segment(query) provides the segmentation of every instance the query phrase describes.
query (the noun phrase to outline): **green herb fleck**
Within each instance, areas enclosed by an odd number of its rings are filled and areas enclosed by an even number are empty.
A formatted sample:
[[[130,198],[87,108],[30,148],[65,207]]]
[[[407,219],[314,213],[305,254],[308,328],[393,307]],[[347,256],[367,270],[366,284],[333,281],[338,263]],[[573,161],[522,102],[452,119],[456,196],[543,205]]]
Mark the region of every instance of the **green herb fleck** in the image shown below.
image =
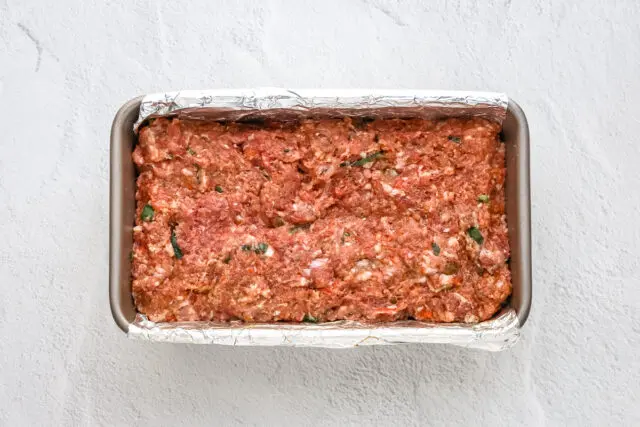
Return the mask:
[[[310,314],[305,314],[302,321],[304,322],[311,323],[318,323],[318,319]]]
[[[450,136],[452,135],[448,136],[448,140],[453,142],[455,143],[459,143],[461,142],[461,138],[458,136]]]
[[[474,226],[475,227],[470,227],[467,231],[468,235],[475,241],[479,244],[483,244],[484,240],[483,236],[478,228]]]
[[[215,187],[215,191],[219,193],[223,193],[223,189],[220,185],[216,185]]]
[[[393,296],[390,299],[390,303],[392,304],[396,304],[398,300],[397,301],[397,297]]]
[[[282,151],[284,151],[284,153],[288,153],[292,150],[288,149],[290,148],[286,148]]]
[[[310,228],[311,224],[307,223],[309,224],[301,224],[290,228],[289,231],[290,234],[293,234],[297,232],[302,230],[306,230]]]
[[[265,254],[269,246],[268,245],[268,244],[262,242],[258,244],[254,250],[255,253],[258,254]]]
[[[241,249],[246,252],[250,252],[251,251],[257,254],[265,254],[269,247],[267,243],[260,243],[255,246],[254,246],[250,244],[245,244],[241,246]]]
[[[232,259],[231,254],[227,254],[223,260],[222,262],[225,264],[229,264],[229,263],[231,260]]]
[[[484,194],[482,194],[477,197],[477,201],[481,203],[488,203],[490,199],[488,195]]]
[[[198,184],[200,184],[202,180],[202,174],[203,176],[202,168],[197,164],[193,164],[194,168],[195,166],[196,174],[196,180]]]
[[[358,160],[351,163],[351,166],[362,166],[367,163],[372,162],[377,159],[381,157],[382,157],[383,153],[382,151],[378,151]]]
[[[132,262],[134,258],[134,253],[135,252],[131,251],[130,250],[129,257],[130,262]]]
[[[181,249],[178,244],[177,239],[175,232],[175,229],[171,228],[171,235],[170,239],[174,252],[174,254],[177,259],[181,259],[183,257],[183,253]]]
[[[168,160],[172,160],[173,159],[173,155],[169,153],[167,153],[166,157]]]
[[[442,291],[449,290],[453,288],[453,285],[449,283],[442,286],[434,291],[436,293],[438,293]]]
[[[370,117],[363,117],[359,119],[354,119],[353,122],[354,127],[358,129],[363,129],[367,127],[368,123],[369,123],[375,120],[374,118]]]
[[[195,156],[196,154],[196,153],[191,147],[187,147],[187,151],[189,155]]]
[[[459,271],[460,267],[457,263],[451,262],[450,262],[445,265],[443,272],[446,275],[451,275],[455,274]]]
[[[373,138],[375,143],[379,142],[379,134],[375,133]]]
[[[348,232],[346,230],[343,234],[343,237],[349,237],[352,235]]]
[[[339,166],[342,167],[346,167],[350,165],[350,163],[348,162],[341,162]]]
[[[268,180],[270,181],[271,179],[271,177],[266,170],[265,170],[261,167],[258,168],[263,176],[264,177]]]
[[[141,220],[147,222],[149,222],[153,220],[155,215],[155,212],[152,206],[148,204],[146,204],[143,208],[142,212],[141,213]]]
[[[441,249],[437,243],[433,242],[432,244],[432,248],[434,255],[438,256],[440,254],[441,250]]]
[[[280,227],[285,225],[285,222],[283,218],[279,216],[275,216],[272,222],[272,223],[275,228]]]

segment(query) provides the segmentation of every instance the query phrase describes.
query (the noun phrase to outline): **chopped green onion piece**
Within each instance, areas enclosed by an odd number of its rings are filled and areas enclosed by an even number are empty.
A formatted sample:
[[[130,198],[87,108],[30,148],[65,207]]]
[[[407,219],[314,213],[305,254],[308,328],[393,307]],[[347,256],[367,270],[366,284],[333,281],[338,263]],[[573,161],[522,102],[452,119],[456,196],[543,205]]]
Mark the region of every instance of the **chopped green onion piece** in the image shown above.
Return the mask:
[[[259,169],[263,177],[270,181],[271,179],[271,177],[266,170],[265,170],[261,167],[257,168]]]
[[[482,194],[477,197],[477,201],[483,203],[488,203],[490,199],[488,195],[484,194]]]
[[[453,288],[453,284],[448,283],[450,284],[446,284],[435,290],[433,291],[436,293],[443,292],[441,291],[449,290]]]
[[[196,153],[192,148],[188,147],[187,146],[187,151],[189,155],[195,156],[196,154]]]
[[[312,224],[309,223],[305,224],[301,224],[290,228],[289,231],[290,234],[293,234],[299,231],[309,229],[311,225]]]
[[[351,163],[351,166],[362,166],[367,163],[371,162],[377,159],[383,155],[383,151],[379,151],[371,154],[365,157]]]
[[[484,240],[483,236],[478,228],[474,226],[475,227],[470,227],[467,231],[468,235],[475,241],[479,244],[483,244]]]
[[[434,255],[438,256],[440,254],[441,250],[441,249],[437,243],[433,242],[432,244],[432,248]]]
[[[446,275],[451,275],[455,274],[459,271],[460,267],[457,263],[450,262],[445,265],[443,272]]]
[[[147,222],[149,222],[153,220],[155,213],[155,212],[152,206],[148,204],[146,204],[143,208],[142,212],[141,213],[141,220]]]
[[[363,117],[359,119],[354,119],[353,124],[355,128],[362,129],[366,128],[368,124],[369,123],[375,120],[374,118],[370,117]]]
[[[283,218],[279,216],[275,216],[272,222],[272,223],[275,228],[280,227],[286,224]]]
[[[174,251],[174,254],[177,259],[182,259],[183,255],[182,251],[177,242],[177,238],[175,233],[175,229],[172,228],[171,233],[170,241]]]
[[[453,142],[455,143],[459,143],[461,142],[461,138],[458,136],[448,136],[448,140]]]
[[[223,189],[220,185],[216,185],[215,187],[215,191],[219,193],[223,193]]]
[[[313,323],[317,323],[318,321],[318,319],[310,314],[305,314],[302,321],[304,322]]]
[[[267,243],[262,242],[255,246],[249,244],[245,244],[241,246],[241,249],[246,252],[252,251],[256,253],[257,254],[265,254],[269,247]]]

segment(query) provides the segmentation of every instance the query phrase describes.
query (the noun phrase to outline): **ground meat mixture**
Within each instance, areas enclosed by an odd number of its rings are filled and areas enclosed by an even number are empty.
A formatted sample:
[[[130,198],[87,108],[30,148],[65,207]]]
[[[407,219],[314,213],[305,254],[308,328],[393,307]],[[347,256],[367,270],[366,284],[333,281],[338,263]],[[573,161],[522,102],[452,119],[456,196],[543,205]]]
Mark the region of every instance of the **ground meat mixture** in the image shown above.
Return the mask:
[[[133,156],[139,171],[133,257],[133,293],[137,309],[154,321],[190,321],[197,320],[261,322],[322,322],[346,319],[373,322],[413,319],[436,322],[479,322],[494,315],[511,293],[508,241],[504,210],[505,153],[499,138],[500,125],[481,119],[414,120],[368,120],[356,119],[309,121],[293,123],[215,123],[161,118],[142,128]]]

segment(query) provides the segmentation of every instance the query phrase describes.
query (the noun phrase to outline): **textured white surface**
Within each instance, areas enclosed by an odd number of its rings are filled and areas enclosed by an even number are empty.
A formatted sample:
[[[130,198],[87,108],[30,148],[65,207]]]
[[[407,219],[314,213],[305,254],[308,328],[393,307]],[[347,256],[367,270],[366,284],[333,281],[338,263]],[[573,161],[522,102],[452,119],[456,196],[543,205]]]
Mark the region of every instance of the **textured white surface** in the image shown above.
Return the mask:
[[[564,1],[444,2],[393,1],[251,2],[100,2],[61,0],[55,6],[0,0],[0,298],[0,425],[345,425],[361,423],[376,425],[640,425],[640,229],[637,224],[640,207],[640,77],[640,7],[636,2]],[[111,119],[119,106],[134,95],[168,89],[251,86],[422,88],[502,90],[521,103],[530,120],[532,147],[534,306],[522,340],[512,351],[495,354],[436,345],[358,348],[354,350],[243,348],[152,344],[126,340],[111,319],[107,302],[108,202],[108,142]]]

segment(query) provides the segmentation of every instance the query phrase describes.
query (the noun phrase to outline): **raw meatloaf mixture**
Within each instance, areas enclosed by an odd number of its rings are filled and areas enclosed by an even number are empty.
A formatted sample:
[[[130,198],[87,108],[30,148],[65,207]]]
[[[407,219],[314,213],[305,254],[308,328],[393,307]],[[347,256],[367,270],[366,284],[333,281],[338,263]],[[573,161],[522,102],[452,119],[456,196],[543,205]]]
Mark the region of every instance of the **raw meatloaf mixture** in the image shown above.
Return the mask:
[[[261,322],[320,322],[347,319],[372,322],[412,319],[437,322],[477,322],[490,318],[511,294],[510,274],[507,263],[509,252],[504,210],[505,157],[498,124],[481,119],[412,120],[331,120],[290,123],[215,123],[160,118],[141,129],[133,158],[139,170],[133,258],[133,293],[137,309],[154,321],[190,321],[197,320]]]

